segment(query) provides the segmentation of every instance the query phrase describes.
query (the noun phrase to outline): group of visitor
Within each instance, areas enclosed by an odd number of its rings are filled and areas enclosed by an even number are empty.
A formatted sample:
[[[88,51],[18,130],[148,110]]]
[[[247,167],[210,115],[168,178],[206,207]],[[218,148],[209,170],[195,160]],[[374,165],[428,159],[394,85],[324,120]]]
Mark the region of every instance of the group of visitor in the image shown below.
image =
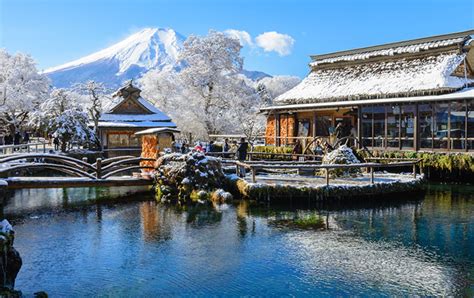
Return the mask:
[[[25,144],[29,142],[30,140],[30,136],[28,132],[26,131],[22,133],[18,131],[13,134],[13,135],[9,133],[0,138],[0,145],[16,145]]]

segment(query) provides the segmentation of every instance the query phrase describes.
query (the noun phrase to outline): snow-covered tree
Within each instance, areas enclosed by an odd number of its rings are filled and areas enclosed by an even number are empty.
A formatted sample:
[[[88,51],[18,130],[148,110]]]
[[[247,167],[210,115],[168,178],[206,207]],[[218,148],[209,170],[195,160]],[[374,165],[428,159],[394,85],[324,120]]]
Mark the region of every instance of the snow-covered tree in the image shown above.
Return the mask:
[[[203,123],[207,134],[213,134],[222,132],[222,126],[226,124],[226,119],[225,115],[229,108],[229,102],[238,99],[235,97],[236,93],[232,79],[232,75],[239,73],[242,69],[243,60],[240,54],[241,46],[238,40],[231,38],[220,32],[210,31],[207,37],[203,37],[191,36],[185,41],[183,50],[180,54],[180,60],[184,68],[179,74],[180,80],[185,87],[192,98],[191,103],[191,107],[196,115]]]
[[[300,81],[298,77],[281,76],[263,79],[255,82],[241,74],[243,63],[240,53],[241,46],[237,40],[215,31],[210,31],[207,37],[198,37],[192,36],[185,42],[183,51],[180,57],[181,71],[176,71],[172,69],[151,71],[144,75],[140,82],[145,97],[149,99],[158,107],[173,118],[184,133],[190,132],[199,138],[207,138],[209,134],[232,133],[244,133],[250,140],[261,134],[265,126],[265,117],[258,113],[260,108],[271,104],[275,97],[295,86]]]
[[[53,132],[52,136],[59,138],[61,146],[61,151],[64,152],[67,150],[69,144],[74,143],[81,145],[89,144],[95,140],[94,132],[88,127],[89,118],[87,113],[78,108],[72,108],[66,110],[57,117],[53,118],[49,126]]]
[[[81,95],[67,89],[60,88],[52,90],[49,97],[39,105],[38,109],[31,113],[30,120],[30,125],[42,128],[45,132],[58,138],[60,141],[62,152],[66,151],[68,144],[74,142],[80,145],[89,145],[91,141],[95,141],[94,132],[88,126],[89,121],[87,113],[82,110]]]
[[[9,129],[11,133],[20,130],[23,125],[28,121],[28,117],[48,95],[49,87],[49,81],[46,76],[38,73],[35,61],[28,55],[20,53],[13,55],[9,54],[6,50],[0,48],[0,88],[2,94],[0,100],[0,122]]]
[[[104,101],[109,98],[108,94],[110,90],[107,89],[103,83],[90,80],[84,83],[75,84],[72,89],[86,97],[85,102],[85,109],[87,110],[89,117],[93,124],[93,129],[95,137],[95,142],[98,147],[100,147],[100,141],[97,135],[98,127],[99,123],[99,119],[103,111]]]

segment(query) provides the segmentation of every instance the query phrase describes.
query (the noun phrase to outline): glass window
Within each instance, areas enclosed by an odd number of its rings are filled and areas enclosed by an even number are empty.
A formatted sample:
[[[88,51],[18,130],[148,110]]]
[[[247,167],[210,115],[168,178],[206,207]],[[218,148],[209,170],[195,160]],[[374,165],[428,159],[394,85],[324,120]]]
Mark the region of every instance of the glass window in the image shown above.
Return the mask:
[[[114,147],[119,146],[120,142],[119,134],[109,134],[108,137],[108,146],[110,147]]]
[[[141,146],[140,141],[140,137],[139,137],[135,135],[130,135],[130,147],[139,147]]]
[[[120,146],[123,147],[128,147],[129,145],[129,135],[127,134],[122,134],[118,135],[120,136]]]
[[[299,120],[298,121],[298,137],[308,137],[310,133],[310,121],[307,119],[301,119]]]
[[[316,136],[321,136],[326,137],[330,135],[330,129],[332,124],[331,117],[329,116],[317,116],[316,119]]]
[[[472,102],[469,104],[469,108],[467,120],[467,146],[469,150],[473,150],[474,148],[474,102]]]
[[[450,125],[450,143],[451,149],[461,149],[466,150],[466,144],[465,135],[466,107],[465,102],[451,102]]]
[[[385,147],[385,141],[384,143],[385,135],[385,107],[383,106],[377,106],[373,107],[373,146],[376,147]]]
[[[364,146],[373,147],[372,143],[373,137],[372,133],[373,123],[373,108],[371,107],[363,107],[362,110],[362,143]]]
[[[386,106],[387,112],[387,147],[395,148],[399,148],[399,127],[400,107],[398,106],[388,106],[387,108]]]
[[[430,104],[423,104],[418,106],[419,118],[419,136],[420,148],[427,148],[431,149],[433,146],[432,138],[433,136],[433,115],[432,110],[433,106]]]
[[[449,108],[449,104],[443,104],[435,104],[434,115],[434,132],[433,130],[434,136],[434,148],[447,149],[448,143],[448,130]]]
[[[407,106],[400,106],[400,125],[401,147],[403,148],[414,148],[414,119],[415,105],[409,105]]]

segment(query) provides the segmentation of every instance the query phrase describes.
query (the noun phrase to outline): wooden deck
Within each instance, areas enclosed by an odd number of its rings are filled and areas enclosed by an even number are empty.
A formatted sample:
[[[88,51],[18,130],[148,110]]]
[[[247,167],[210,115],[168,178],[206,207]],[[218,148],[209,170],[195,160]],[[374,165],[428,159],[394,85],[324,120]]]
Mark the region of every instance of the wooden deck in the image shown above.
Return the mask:
[[[101,187],[124,186],[150,186],[154,183],[152,179],[136,178],[127,176],[125,177],[113,177],[105,179],[92,179],[80,177],[15,177],[3,179],[0,179],[0,188],[12,189],[33,188],[49,188],[84,187]],[[7,182],[6,186],[1,182]]]

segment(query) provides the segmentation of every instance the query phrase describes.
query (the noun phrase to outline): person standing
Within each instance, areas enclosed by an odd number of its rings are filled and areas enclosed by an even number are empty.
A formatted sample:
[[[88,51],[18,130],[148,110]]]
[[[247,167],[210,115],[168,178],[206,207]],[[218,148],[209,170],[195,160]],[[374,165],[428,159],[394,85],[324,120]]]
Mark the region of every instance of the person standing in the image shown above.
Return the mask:
[[[222,146],[223,150],[223,154],[224,152],[223,156],[224,158],[228,158],[230,156],[226,153],[229,152],[230,148],[230,146],[228,142],[228,141],[227,137],[224,141],[223,148]]]
[[[294,146],[292,153],[295,155],[291,158],[294,160],[298,160],[299,156],[297,156],[303,153],[303,149],[300,140],[297,139]]]
[[[27,144],[29,143],[30,137],[28,132],[26,130],[23,137],[23,142]]]
[[[16,132],[14,136],[14,145],[19,145],[21,142],[21,136],[19,132]]]
[[[245,161],[247,157],[248,148],[248,144],[245,140],[245,138],[241,138],[239,146],[237,149],[237,157],[239,161]],[[237,167],[239,168],[239,176],[241,177],[245,177],[246,172],[245,168],[241,167]]]
[[[186,145],[186,141],[183,141],[181,145],[181,148],[180,149],[182,154],[185,154],[187,150]]]
[[[59,149],[60,142],[58,137],[54,137],[53,142],[54,146],[54,150],[56,151],[60,150]]]

